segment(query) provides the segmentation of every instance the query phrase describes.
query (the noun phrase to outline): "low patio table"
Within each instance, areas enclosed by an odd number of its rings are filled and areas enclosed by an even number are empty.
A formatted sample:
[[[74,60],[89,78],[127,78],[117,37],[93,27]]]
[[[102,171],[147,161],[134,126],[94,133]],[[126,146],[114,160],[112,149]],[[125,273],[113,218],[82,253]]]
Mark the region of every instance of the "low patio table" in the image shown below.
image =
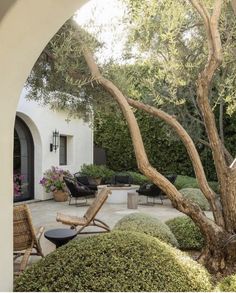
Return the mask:
[[[53,229],[49,230],[44,233],[45,238],[47,239],[56,245],[56,249],[57,248],[65,244],[77,236],[77,231],[72,229],[59,228],[57,229]]]

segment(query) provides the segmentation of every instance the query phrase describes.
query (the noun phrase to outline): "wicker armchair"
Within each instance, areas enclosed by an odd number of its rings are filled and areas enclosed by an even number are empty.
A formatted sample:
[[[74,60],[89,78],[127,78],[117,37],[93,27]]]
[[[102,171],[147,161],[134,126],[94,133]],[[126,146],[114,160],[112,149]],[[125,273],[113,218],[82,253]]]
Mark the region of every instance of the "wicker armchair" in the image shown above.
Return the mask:
[[[44,227],[41,227],[36,231],[32,223],[31,214],[28,206],[24,204],[24,205],[15,206],[13,215],[14,247],[14,260],[20,256],[23,256],[20,265],[19,271],[14,274],[20,274],[26,267],[28,263],[30,255],[38,255],[42,257],[44,256],[39,242],[41,236],[44,230]],[[35,249],[35,252],[32,250]]]

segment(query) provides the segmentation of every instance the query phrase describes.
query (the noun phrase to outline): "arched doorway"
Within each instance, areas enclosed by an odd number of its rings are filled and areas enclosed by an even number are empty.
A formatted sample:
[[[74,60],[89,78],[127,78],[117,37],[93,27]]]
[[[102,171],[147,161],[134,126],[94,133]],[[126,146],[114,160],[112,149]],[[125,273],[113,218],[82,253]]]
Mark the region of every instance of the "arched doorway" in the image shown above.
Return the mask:
[[[17,202],[25,200],[29,200],[34,198],[34,144],[31,132],[25,122],[20,118],[16,116],[14,132],[14,160],[13,164],[14,184],[14,202]]]

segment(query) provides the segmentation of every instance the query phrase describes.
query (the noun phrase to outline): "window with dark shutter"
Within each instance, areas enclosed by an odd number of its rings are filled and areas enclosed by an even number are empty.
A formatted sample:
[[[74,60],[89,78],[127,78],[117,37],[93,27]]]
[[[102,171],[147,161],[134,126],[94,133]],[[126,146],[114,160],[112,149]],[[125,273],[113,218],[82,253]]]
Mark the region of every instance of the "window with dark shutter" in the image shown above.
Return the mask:
[[[67,136],[60,136],[60,147],[59,162],[60,165],[67,165]]]

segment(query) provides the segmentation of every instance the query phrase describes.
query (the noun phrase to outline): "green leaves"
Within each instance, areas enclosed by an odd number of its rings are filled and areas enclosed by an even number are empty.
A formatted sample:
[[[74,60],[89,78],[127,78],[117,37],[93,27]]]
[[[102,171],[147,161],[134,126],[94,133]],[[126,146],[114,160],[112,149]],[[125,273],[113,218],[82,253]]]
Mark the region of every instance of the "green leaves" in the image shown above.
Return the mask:
[[[96,105],[105,104],[101,99],[108,99],[103,90],[99,87],[91,76],[88,68],[82,54],[82,47],[81,42],[85,42],[95,53],[100,46],[96,39],[81,29],[73,26],[70,19],[62,27],[50,41],[38,59],[27,81],[27,86],[29,91],[28,98],[41,102],[41,104],[48,105],[53,109],[61,111],[65,111],[71,116],[82,118],[86,121],[91,120],[92,109],[95,110]],[[79,34],[79,39],[75,37]]]
[[[90,177],[98,178],[109,179],[114,175],[114,171],[110,170],[110,169],[103,165],[97,165],[89,164],[91,165],[83,164],[80,171],[81,175],[92,176]]]
[[[141,213],[134,213],[124,217],[115,224],[114,230],[126,231],[130,231],[143,233],[157,238],[160,240],[165,242],[165,243],[173,245],[174,247],[178,247],[178,243],[175,237],[170,230],[168,226],[156,218],[152,217],[147,214]]]
[[[201,233],[199,228],[196,225],[189,217],[185,216],[180,216],[182,217],[177,217],[167,221],[166,224],[170,229],[171,231],[175,236],[179,244],[179,248],[185,250],[201,250],[204,245],[204,239]]]
[[[210,210],[210,206],[208,202],[208,201],[204,195],[201,191],[200,189],[196,188],[182,188],[184,189],[180,189],[180,191],[184,197],[190,200],[198,205],[201,209],[205,211],[209,211]]]
[[[220,291],[221,292],[235,292],[236,290],[236,275],[234,274],[229,276],[228,276],[225,278],[218,284],[216,289],[215,290],[216,292]]]
[[[144,54],[136,60],[148,60],[150,68],[155,68],[158,73],[149,78],[143,80],[143,84],[147,84],[149,89],[153,91],[153,95],[156,105],[174,105],[185,104],[185,107],[196,117],[202,119],[198,112],[195,101],[196,93],[195,82],[200,71],[207,61],[207,41],[202,21],[189,1],[171,1],[173,0],[159,1],[152,0],[148,1],[122,0],[129,6],[129,21],[131,22],[130,31],[129,42],[127,46],[130,50],[136,46]],[[225,1],[222,15],[220,21],[220,30],[223,48],[224,59],[221,67],[215,75],[212,85],[215,93],[210,97],[213,108],[223,99],[226,103],[227,112],[231,115],[236,109],[236,98],[235,87],[236,89],[235,72],[235,53],[236,21],[230,3]],[[213,1],[209,0],[204,2],[208,9],[212,9]],[[154,87],[158,79],[161,87]],[[162,89],[167,84],[167,92],[164,93]],[[180,119],[184,118],[179,115]]]
[[[58,249],[27,269],[20,277],[16,279],[14,291],[54,291],[59,292],[69,291],[76,292],[80,291],[89,292],[128,292],[171,291],[179,292],[188,291],[210,291],[212,287],[210,280],[209,275],[203,267],[191,259],[185,254],[174,248],[153,237],[139,233],[118,231],[95,236],[92,236],[72,241]]]

